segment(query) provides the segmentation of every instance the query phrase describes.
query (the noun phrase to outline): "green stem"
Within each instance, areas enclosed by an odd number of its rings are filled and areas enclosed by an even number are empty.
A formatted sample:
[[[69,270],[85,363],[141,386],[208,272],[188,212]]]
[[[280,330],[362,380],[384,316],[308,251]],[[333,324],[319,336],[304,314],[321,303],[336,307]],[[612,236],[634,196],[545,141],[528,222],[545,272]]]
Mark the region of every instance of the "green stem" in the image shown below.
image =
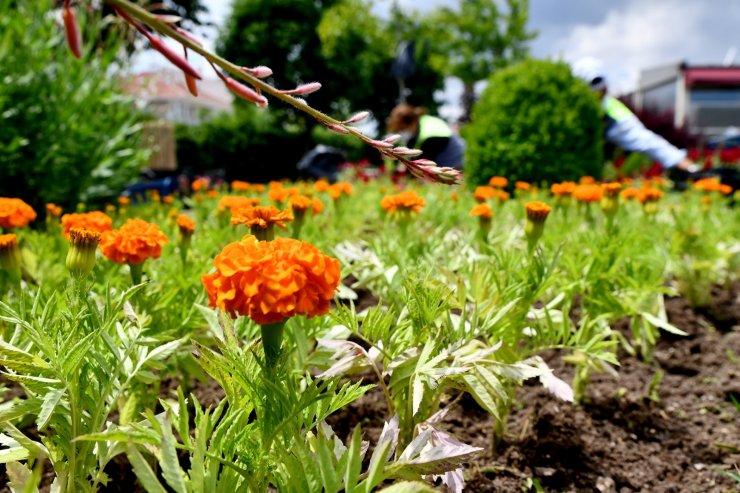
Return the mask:
[[[263,228],[259,226],[252,226],[250,229],[250,233],[254,236],[260,241],[270,241],[274,240],[275,235],[274,234],[274,228],[271,224],[268,228]]]
[[[261,330],[263,349],[265,354],[267,369],[274,369],[279,359],[285,322],[279,322],[274,324],[267,324],[261,325]]]
[[[133,285],[137,285],[141,283],[142,276],[143,270],[143,262],[136,264],[129,264],[132,281]]]

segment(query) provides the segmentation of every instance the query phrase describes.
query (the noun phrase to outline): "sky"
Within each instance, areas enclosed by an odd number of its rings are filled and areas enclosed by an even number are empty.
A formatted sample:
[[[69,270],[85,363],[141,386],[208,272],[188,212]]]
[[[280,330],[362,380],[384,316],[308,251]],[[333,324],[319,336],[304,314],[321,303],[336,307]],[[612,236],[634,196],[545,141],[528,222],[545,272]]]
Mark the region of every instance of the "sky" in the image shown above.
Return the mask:
[[[585,56],[592,56],[603,60],[607,68],[610,92],[620,94],[628,92],[636,87],[641,69],[687,61],[691,64],[721,64],[732,50],[740,51],[740,0],[530,0],[530,28],[540,33],[530,44],[531,53],[534,57],[560,59],[571,62]],[[459,0],[396,0],[405,11],[425,11],[441,5],[455,6]],[[230,12],[231,0],[203,0],[210,11],[211,20],[218,25],[222,24]],[[443,111],[454,117],[456,96],[461,90],[460,84],[449,80],[443,97],[449,103]],[[392,0],[376,0],[373,7],[378,15],[387,16]],[[144,69],[158,63],[153,53],[140,58],[136,66]],[[740,65],[740,53],[734,62]]]

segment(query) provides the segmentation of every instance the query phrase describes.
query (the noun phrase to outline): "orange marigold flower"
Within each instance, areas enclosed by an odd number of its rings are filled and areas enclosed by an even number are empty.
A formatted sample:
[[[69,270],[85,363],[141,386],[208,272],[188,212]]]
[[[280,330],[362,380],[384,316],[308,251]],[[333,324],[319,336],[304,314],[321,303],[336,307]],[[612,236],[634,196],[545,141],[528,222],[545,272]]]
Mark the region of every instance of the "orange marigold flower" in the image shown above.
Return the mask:
[[[235,180],[231,182],[231,187],[233,191],[240,191],[244,192],[250,190],[250,184],[245,181]]]
[[[582,185],[586,185],[593,184],[596,182],[595,181],[594,177],[590,176],[584,176],[580,178],[579,183]]]
[[[281,211],[275,207],[271,206],[263,207],[257,206],[235,209],[232,210],[232,214],[231,223],[237,225],[241,224],[249,227],[253,227],[257,226],[266,230],[269,226],[275,225],[283,229],[286,227],[284,223],[293,221],[293,217],[289,210]]]
[[[26,226],[32,221],[36,219],[37,215],[33,208],[21,199],[17,198],[12,198],[0,197],[0,228],[10,229]]]
[[[499,202],[503,204],[505,202],[510,199],[510,195],[509,193],[504,191],[505,190],[499,190],[497,196]]]
[[[219,193],[217,190],[208,190],[206,193],[207,197],[211,198],[215,198],[218,197]]]
[[[552,210],[550,206],[542,202],[536,201],[530,201],[525,204],[525,208],[527,219],[534,222],[544,222]]]
[[[664,192],[658,189],[654,188],[644,188],[639,190],[639,194],[637,196],[637,200],[642,203],[652,202],[656,202],[664,196]]]
[[[195,222],[189,217],[185,215],[181,214],[177,216],[177,224],[179,229],[182,236],[190,236],[194,233],[195,229]]]
[[[324,209],[324,205],[322,201],[317,198],[313,198],[312,202],[313,214],[320,214]]]
[[[577,186],[572,195],[579,201],[585,203],[589,203],[596,202],[600,201],[603,195],[603,190],[599,185],[593,184],[584,184]]]
[[[207,189],[209,184],[208,180],[204,178],[198,178],[192,181],[191,187],[194,192],[199,192],[199,191]]]
[[[290,206],[295,214],[302,214],[306,212],[310,208],[313,206],[313,200],[310,198],[303,195],[296,195],[291,197],[290,202]]]
[[[531,184],[527,182],[523,181],[518,181],[516,182],[515,183],[515,189],[523,191],[527,191],[531,190]]]
[[[330,187],[330,185],[326,180],[320,179],[315,182],[314,181],[313,187],[315,191],[320,193],[328,191]]]
[[[278,189],[283,187],[283,183],[280,181],[273,180],[269,182],[268,185],[270,189]]]
[[[571,196],[575,190],[577,186],[576,182],[565,181],[567,182],[558,183],[551,185],[551,193],[556,196]]]
[[[12,273],[20,280],[21,257],[18,245],[17,236],[14,234],[2,234],[0,237],[0,268]]]
[[[119,205],[124,206],[130,205],[130,201],[131,202],[129,198],[124,196],[121,196],[117,198],[117,201]]]
[[[478,202],[481,203],[485,202],[490,199],[497,196],[499,191],[491,186],[478,186],[475,190],[473,194],[474,199]]]
[[[623,200],[633,200],[638,198],[640,194],[640,189],[634,187],[630,187],[623,190],[620,195]]]
[[[418,213],[426,204],[425,200],[414,191],[404,191],[397,194],[384,196],[381,202],[381,207],[389,213],[404,212],[411,212]]]
[[[268,197],[272,200],[278,203],[282,203],[286,201],[289,197],[300,195],[300,191],[294,187],[287,188],[271,188],[268,193]]]
[[[248,316],[259,324],[272,324],[281,322],[295,315],[315,316],[327,313],[336,288],[341,280],[338,260],[325,255],[311,244],[288,238],[281,238],[271,241],[259,241],[249,234],[240,241],[228,244],[214,260],[216,272],[202,276],[202,281],[209,298],[209,306],[228,312],[234,319],[237,315]]]
[[[232,195],[226,195],[221,198],[218,205],[218,209],[223,211],[227,209],[233,213],[233,210],[236,209],[252,207],[258,204],[260,200],[257,198],[250,198],[242,196]]]
[[[329,195],[331,196],[333,200],[337,200],[343,195],[351,196],[353,192],[353,188],[351,184],[347,182],[338,182],[329,186],[328,191]]]
[[[622,187],[621,183],[613,182],[608,183],[601,184],[604,194],[608,197],[616,197],[619,193]]]
[[[263,184],[253,184],[251,187],[252,191],[253,191],[257,193],[263,193],[266,189],[265,185]]]
[[[76,213],[66,214],[61,217],[62,228],[64,237],[69,238],[71,228],[78,228],[103,233],[112,229],[112,218],[106,214],[100,211],[92,211],[85,213]]]
[[[172,195],[168,195],[162,198],[162,202],[165,204],[170,205],[174,203],[174,198]]]
[[[459,199],[459,194],[458,192],[453,190],[450,194],[450,197],[453,202],[457,202]]]
[[[479,217],[485,219],[491,219],[493,216],[493,211],[491,207],[486,203],[480,203],[473,207],[470,212],[468,216],[475,217]]]
[[[722,194],[727,195],[731,194],[733,190],[732,186],[725,184],[720,184],[719,188],[718,186],[718,191]]]
[[[61,215],[62,211],[62,207],[59,206],[53,203],[46,203],[46,208],[48,216],[53,217],[58,217]]]
[[[489,181],[489,185],[492,187],[497,188],[505,188],[508,184],[508,179],[504,177],[497,176],[493,176]]]
[[[129,219],[120,229],[104,232],[99,250],[109,259],[118,263],[139,264],[150,258],[159,258],[161,254],[161,248],[168,243],[168,238],[156,225],[140,219]]]

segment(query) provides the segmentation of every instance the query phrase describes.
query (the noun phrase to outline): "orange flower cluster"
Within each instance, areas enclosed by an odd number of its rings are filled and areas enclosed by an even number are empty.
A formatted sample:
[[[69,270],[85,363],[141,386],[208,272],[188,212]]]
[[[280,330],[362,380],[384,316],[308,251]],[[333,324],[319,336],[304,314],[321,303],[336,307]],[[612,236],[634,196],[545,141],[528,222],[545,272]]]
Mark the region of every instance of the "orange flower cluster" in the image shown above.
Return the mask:
[[[233,213],[234,209],[238,209],[252,207],[259,203],[259,199],[233,195],[225,195],[219,200],[218,209],[222,211],[227,210],[227,209]]]
[[[250,185],[248,182],[237,180],[235,180],[231,182],[231,189],[234,191],[241,192],[245,192],[250,190]]]
[[[418,213],[426,204],[425,200],[414,191],[404,191],[397,194],[384,196],[380,203],[381,207],[389,213],[406,212],[411,212]]]
[[[62,207],[59,206],[53,203],[47,203],[46,205],[47,215],[50,217],[58,217],[61,215],[62,211]]]
[[[295,196],[300,195],[300,191],[296,187],[282,188],[282,184],[280,188],[271,188],[268,193],[268,197],[272,200],[276,202],[281,204],[291,197]]]
[[[469,216],[474,217],[479,217],[485,219],[491,219],[493,216],[493,211],[491,207],[486,203],[482,203],[473,207],[470,211]]]
[[[492,198],[498,196],[499,190],[496,189],[490,186],[478,186],[475,190],[473,194],[474,199],[479,203],[483,203]]]
[[[623,190],[620,195],[623,200],[633,200],[637,199],[640,195],[640,189],[634,187],[630,187]]]
[[[714,178],[705,178],[697,181],[693,184],[693,188],[707,193],[712,192],[718,192],[725,195],[732,193],[732,188],[730,185],[722,184],[718,179]]]
[[[305,214],[306,211],[313,206],[314,202],[312,199],[303,195],[293,195],[290,200],[290,206],[295,214]]]
[[[601,185],[603,193],[608,197],[617,197],[622,187],[621,183],[612,182],[608,183],[605,183]]]
[[[61,217],[61,221],[63,230],[63,234],[65,238],[69,238],[71,228],[78,228],[103,233],[112,229],[112,218],[106,214],[100,211],[93,211],[85,213],[76,213],[66,214]]]
[[[37,215],[33,208],[21,199],[13,198],[0,197],[0,228],[10,229],[27,226],[31,221],[36,219]]]
[[[343,195],[350,196],[353,192],[353,188],[351,184],[347,182],[338,182],[329,186],[327,191],[333,200],[337,200]]]
[[[338,260],[325,255],[313,245],[293,239],[281,238],[271,241],[259,241],[253,236],[247,235],[240,241],[228,244],[214,260],[216,272],[202,276],[202,282],[208,294],[210,307],[223,309],[234,318],[238,315],[248,316],[258,324],[272,324],[281,322],[295,315],[315,316],[327,313],[336,288],[341,280]]]
[[[584,176],[580,178],[579,182],[582,186],[583,185],[595,184],[595,180],[594,177],[590,176]]]
[[[161,232],[158,226],[140,219],[129,219],[120,229],[104,232],[99,250],[109,259],[118,263],[139,264],[150,258],[159,258],[161,254],[161,248],[169,242],[167,236]]]
[[[257,226],[266,229],[271,226],[275,225],[281,228],[286,228],[285,223],[293,221],[293,217],[289,210],[281,211],[275,207],[271,206],[264,207],[256,206],[237,209],[232,210],[232,214],[231,223],[235,225],[244,225],[250,227]]]
[[[504,177],[497,176],[493,176],[489,181],[489,185],[492,187],[497,188],[505,188],[508,184],[508,179]]]
[[[536,201],[530,201],[525,204],[525,208],[527,219],[534,222],[539,223],[544,222],[552,210],[550,206],[542,202]]]
[[[516,190],[523,191],[530,191],[532,187],[530,183],[522,181],[517,181],[516,183],[515,181],[515,186]]]
[[[177,224],[180,232],[182,236],[190,236],[194,233],[195,229],[195,222],[190,218],[186,215],[180,214],[177,218]]]
[[[251,185],[252,192],[253,191],[257,193],[263,193],[266,189],[265,185],[263,184],[255,184]]]
[[[603,191],[600,185],[594,184],[582,184],[577,186],[573,192],[573,196],[580,202],[585,203],[591,203],[600,201],[603,195]]]
[[[315,182],[314,181],[313,187],[315,191],[320,193],[328,191],[331,185],[325,180],[321,179],[320,179]]]
[[[575,182],[566,181],[559,183],[553,184],[550,189],[552,194],[559,197],[571,196],[574,192],[577,186]]]

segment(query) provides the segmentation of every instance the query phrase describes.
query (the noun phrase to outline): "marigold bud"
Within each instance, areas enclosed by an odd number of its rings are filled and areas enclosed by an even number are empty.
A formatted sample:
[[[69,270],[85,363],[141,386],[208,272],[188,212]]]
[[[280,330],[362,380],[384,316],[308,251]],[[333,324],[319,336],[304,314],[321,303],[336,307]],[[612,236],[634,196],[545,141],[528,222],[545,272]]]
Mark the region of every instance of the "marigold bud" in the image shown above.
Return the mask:
[[[4,234],[0,236],[0,268],[1,268],[9,272],[14,279],[20,280],[21,257],[18,245],[17,236],[14,234]]]
[[[75,10],[70,7],[69,0],[66,0],[64,6],[62,14],[66,38],[69,49],[75,58],[81,58],[81,38],[76,16]]]
[[[527,238],[530,251],[534,249],[539,239],[542,235],[544,230],[544,224],[551,210],[550,206],[544,203],[536,201],[525,203],[526,219],[524,231]]]
[[[66,266],[74,276],[79,277],[87,276],[91,272],[94,267],[97,248],[102,236],[100,232],[77,228],[71,228],[69,235],[69,250],[66,259]]]

